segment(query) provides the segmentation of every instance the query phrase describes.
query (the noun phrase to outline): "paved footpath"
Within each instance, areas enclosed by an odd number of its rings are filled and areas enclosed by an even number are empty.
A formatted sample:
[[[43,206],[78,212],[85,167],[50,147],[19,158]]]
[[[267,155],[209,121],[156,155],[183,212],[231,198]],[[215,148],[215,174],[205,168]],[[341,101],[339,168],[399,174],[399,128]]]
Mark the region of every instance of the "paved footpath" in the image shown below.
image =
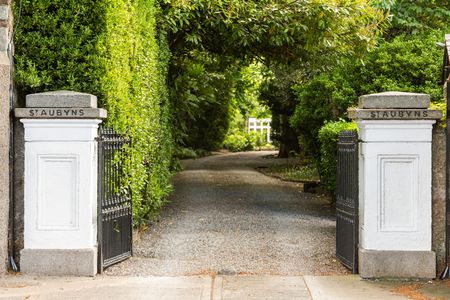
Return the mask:
[[[82,300],[89,299],[134,299],[177,300],[259,300],[263,299],[272,300],[310,299],[317,300],[359,300],[434,299],[450,299],[450,284],[447,288],[430,284],[435,293],[430,295],[426,294],[415,293],[416,298],[409,298],[395,294],[392,290],[397,285],[406,283],[375,282],[362,280],[357,276],[352,275],[340,276],[253,276],[245,275],[243,276],[201,276],[179,277],[125,277],[99,276],[95,278],[57,278],[45,277],[37,278],[22,276],[10,276],[0,279],[0,299],[29,299],[43,299],[47,300],[66,299]]]

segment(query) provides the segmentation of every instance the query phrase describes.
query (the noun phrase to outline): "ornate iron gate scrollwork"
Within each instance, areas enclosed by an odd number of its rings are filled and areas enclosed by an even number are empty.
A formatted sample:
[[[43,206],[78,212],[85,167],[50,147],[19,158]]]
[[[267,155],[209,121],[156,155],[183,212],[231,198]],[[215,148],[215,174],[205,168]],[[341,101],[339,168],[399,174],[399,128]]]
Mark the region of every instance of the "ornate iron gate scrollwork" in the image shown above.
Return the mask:
[[[358,258],[358,237],[359,233],[358,210],[359,201],[358,172],[358,135],[356,131],[345,131],[340,133],[338,142],[337,157],[337,171],[336,194],[336,216],[337,220],[336,229],[336,256],[340,262],[354,273],[358,273],[358,266],[357,262]]]
[[[123,149],[125,145],[130,144],[129,140],[118,134],[112,128],[100,128],[99,132],[98,143],[98,206],[99,210],[98,215],[98,219],[99,272],[101,272],[107,267],[131,257],[132,253],[132,207],[131,192],[129,187],[123,185],[123,171],[122,160],[118,157],[125,154]]]

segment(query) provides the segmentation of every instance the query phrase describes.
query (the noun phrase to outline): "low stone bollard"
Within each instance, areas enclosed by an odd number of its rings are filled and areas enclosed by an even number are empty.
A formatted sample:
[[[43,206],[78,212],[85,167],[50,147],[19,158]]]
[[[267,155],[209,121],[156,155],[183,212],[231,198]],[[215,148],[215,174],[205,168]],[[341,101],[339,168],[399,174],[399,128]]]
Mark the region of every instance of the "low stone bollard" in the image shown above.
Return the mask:
[[[28,274],[94,276],[97,272],[97,144],[95,140],[98,133],[98,126],[106,116],[106,110],[97,108],[97,98],[93,95],[66,91],[53,92],[27,95],[26,108],[15,108],[15,115],[24,124],[25,136],[25,191],[24,208],[25,212],[24,223],[24,248],[21,252],[21,271]]]
[[[401,278],[436,278],[436,257],[432,250],[431,173],[432,129],[436,119],[440,119],[442,115],[440,111],[429,109],[430,95],[395,92],[360,96],[359,109],[349,109],[349,116],[357,121],[360,134],[360,175],[359,179],[360,193],[360,216],[359,273],[362,278],[394,277]]]

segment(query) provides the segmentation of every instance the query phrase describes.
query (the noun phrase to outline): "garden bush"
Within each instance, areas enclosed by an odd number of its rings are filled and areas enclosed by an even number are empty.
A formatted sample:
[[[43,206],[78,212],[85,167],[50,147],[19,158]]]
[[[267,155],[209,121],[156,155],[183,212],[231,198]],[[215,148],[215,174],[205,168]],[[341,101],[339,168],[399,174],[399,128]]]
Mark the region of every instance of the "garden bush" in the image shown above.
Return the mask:
[[[198,157],[198,155],[195,150],[191,148],[181,147],[176,147],[175,151],[174,152],[174,157],[178,158],[179,159],[197,159]]]
[[[250,151],[258,149],[269,146],[271,145],[266,143],[266,136],[258,132],[246,132],[235,130],[234,131],[226,135],[225,139],[223,143],[223,148],[224,148],[233,152],[246,151]]]
[[[228,150],[235,152],[244,151],[250,151],[255,149],[255,145],[253,135],[249,133],[245,132],[242,132],[236,131],[232,133],[227,135],[223,143],[223,147]]]
[[[442,50],[435,46],[435,42],[443,39],[444,31],[435,30],[419,36],[401,35],[396,37],[391,40],[380,43],[379,47],[365,56],[362,60],[352,59],[345,60],[339,65],[308,80],[296,84],[293,88],[297,96],[297,104],[294,113],[290,119],[290,125],[300,133],[299,139],[301,146],[307,153],[316,158],[320,158],[318,136],[319,130],[326,121],[336,120],[345,116],[347,108],[357,105],[358,97],[362,95],[388,91],[398,91],[424,93],[430,94],[434,102],[442,102],[442,89],[438,82],[441,76]]]
[[[23,0],[20,6],[14,1],[14,11],[18,19],[14,41],[16,50],[15,57],[15,82],[21,102],[30,93],[64,89],[90,93],[98,96],[99,104],[108,110],[108,118],[105,124],[132,138],[132,145],[128,149],[130,156],[125,162],[127,176],[126,181],[131,187],[133,198],[133,209],[135,223],[139,224],[154,216],[164,202],[164,198],[171,190],[169,181],[172,151],[171,125],[168,120],[171,113],[166,87],[167,67],[171,55],[164,37],[156,32],[156,17],[158,13],[158,6],[155,0]]]
[[[319,172],[321,183],[324,188],[332,194],[334,200],[336,186],[337,158],[337,145],[339,133],[346,130],[356,130],[357,128],[356,123],[352,122],[348,122],[342,119],[341,120],[326,123],[320,128],[318,136],[320,144],[320,149]]]

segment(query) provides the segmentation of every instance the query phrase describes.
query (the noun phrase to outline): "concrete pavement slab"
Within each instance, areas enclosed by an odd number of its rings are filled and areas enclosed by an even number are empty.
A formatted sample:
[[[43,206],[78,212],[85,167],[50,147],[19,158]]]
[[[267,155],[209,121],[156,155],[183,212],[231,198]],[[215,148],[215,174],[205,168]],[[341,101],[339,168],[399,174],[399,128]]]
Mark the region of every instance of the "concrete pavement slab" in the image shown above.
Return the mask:
[[[275,300],[296,299],[311,299],[305,283],[302,277],[272,276],[203,276],[181,277],[121,277],[99,276],[95,278],[69,277],[40,277],[18,276],[8,276],[0,280],[0,299],[43,299],[47,300],[66,299],[133,299],[188,300],[192,299],[201,300],[209,299],[214,300],[239,300],[246,299],[250,300],[259,299]]]
[[[409,298],[396,295],[388,289],[382,287],[371,281],[361,279],[358,275],[350,275],[348,276],[304,276],[304,279],[314,300],[358,300],[362,299],[367,300],[377,300],[381,299],[386,300],[394,300],[407,299]]]
[[[311,299],[309,292],[303,279],[303,277],[299,276],[292,277],[286,276],[224,276],[216,280],[215,290],[221,290],[221,298],[217,298],[215,299],[230,300],[240,300],[244,299],[251,300],[261,299],[274,300],[295,299],[302,300]]]
[[[181,299],[186,300],[207,300],[211,299],[211,293],[212,281],[211,277],[201,277],[197,276],[189,277],[110,277],[100,276],[93,279],[89,278],[67,278],[45,277],[33,278],[19,276],[21,277],[14,277],[4,278],[0,280],[0,299],[43,299],[47,300],[72,299],[94,299],[98,300],[107,299],[140,299],[173,300]]]

